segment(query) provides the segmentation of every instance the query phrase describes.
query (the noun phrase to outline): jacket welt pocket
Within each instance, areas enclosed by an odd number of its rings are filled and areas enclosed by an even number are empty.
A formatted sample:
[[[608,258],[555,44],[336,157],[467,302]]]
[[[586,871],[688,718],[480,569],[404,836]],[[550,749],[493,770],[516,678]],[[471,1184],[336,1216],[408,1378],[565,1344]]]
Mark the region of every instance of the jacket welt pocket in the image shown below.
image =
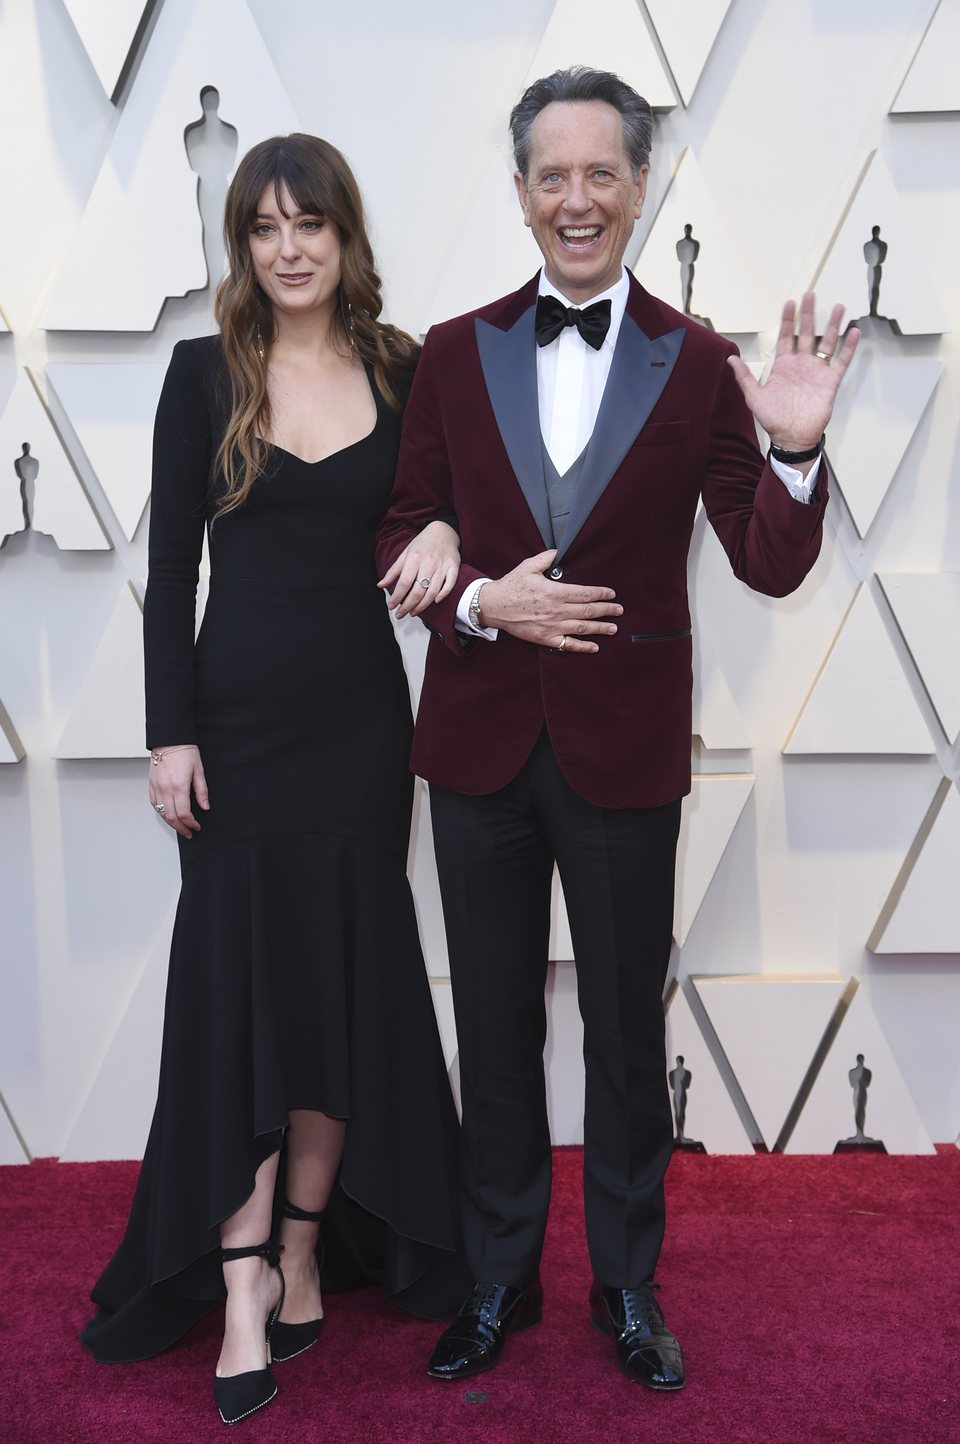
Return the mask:
[[[638,447],[663,444],[676,444],[684,442],[687,438],[689,433],[689,426],[686,420],[671,422],[655,422],[647,423],[638,433],[633,443],[633,447]]]
[[[631,643],[641,643],[689,638],[691,634],[691,627],[683,630],[635,634],[631,635]]]

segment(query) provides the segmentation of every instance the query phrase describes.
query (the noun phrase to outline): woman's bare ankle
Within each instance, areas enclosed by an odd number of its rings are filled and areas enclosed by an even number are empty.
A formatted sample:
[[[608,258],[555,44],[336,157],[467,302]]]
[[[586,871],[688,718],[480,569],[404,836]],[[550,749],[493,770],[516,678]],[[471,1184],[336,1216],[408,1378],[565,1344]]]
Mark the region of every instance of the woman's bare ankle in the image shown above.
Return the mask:
[[[286,1292],[281,1317],[284,1322],[293,1323],[305,1322],[324,1316],[318,1266],[315,1254],[310,1256],[292,1266],[285,1257],[283,1264]]]
[[[221,1377],[264,1368],[267,1362],[265,1335],[265,1321],[279,1300],[280,1277],[261,1257],[232,1261],[223,1265],[227,1294],[224,1325],[224,1336],[216,1371]]]

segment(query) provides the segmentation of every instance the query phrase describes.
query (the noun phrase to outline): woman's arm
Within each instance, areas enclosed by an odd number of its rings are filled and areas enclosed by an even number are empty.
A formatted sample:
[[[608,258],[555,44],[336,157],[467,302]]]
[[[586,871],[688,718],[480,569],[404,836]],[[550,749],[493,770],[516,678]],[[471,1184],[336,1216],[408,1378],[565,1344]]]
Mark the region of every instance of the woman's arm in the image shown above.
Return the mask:
[[[181,836],[188,837],[200,827],[189,806],[191,787],[201,808],[209,806],[196,735],[193,664],[197,585],[207,508],[212,449],[209,410],[210,381],[204,363],[207,346],[202,342],[179,342],[174,349],[158,405],[154,433],[148,580],[144,604],[144,639],[147,745],[160,760],[151,764],[148,790],[151,803]]]

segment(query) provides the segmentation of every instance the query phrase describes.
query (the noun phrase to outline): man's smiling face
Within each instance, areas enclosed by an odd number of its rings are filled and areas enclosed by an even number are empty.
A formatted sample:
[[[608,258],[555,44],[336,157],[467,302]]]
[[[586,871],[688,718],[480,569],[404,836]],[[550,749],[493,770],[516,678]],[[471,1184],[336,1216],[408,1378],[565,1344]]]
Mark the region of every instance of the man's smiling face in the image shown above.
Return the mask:
[[[636,220],[641,214],[649,167],[642,165],[638,179],[634,179],[624,141],[622,119],[615,108],[603,100],[551,102],[537,115],[531,127],[527,181],[516,173],[515,182],[525,218],[543,255],[547,280],[572,302],[583,302],[614,285],[621,275],[622,260]]]

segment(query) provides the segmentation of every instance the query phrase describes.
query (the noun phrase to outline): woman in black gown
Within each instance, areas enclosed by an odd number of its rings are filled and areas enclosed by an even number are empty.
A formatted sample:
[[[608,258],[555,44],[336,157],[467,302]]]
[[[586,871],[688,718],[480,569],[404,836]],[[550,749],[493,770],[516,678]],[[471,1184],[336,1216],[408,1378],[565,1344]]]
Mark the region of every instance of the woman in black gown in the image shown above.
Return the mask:
[[[172,944],[158,1101],[125,1239],[92,1293],[100,1308],[81,1336],[100,1360],[142,1359],[169,1345],[226,1295],[225,1335],[213,1389],[226,1423],[247,1415],[273,1397],[268,1333],[275,1363],[314,1342],[320,1330],[319,1217],[324,1209],[325,1284],[379,1277],[386,1297],[430,1318],[450,1314],[468,1287],[459,1253],[456,1195],[456,1126],[405,871],[412,796],[409,696],[398,647],[373,567],[373,539],[392,485],[402,407],[417,354],[410,337],[376,321],[382,304],[356,184],[340,152],[311,136],[291,136],[261,143],[242,160],[231,186],[224,225],[230,269],[216,300],[220,335],[176,345],[161,397],[155,431],[149,579],[144,614],[151,803],[180,836],[182,889]],[[414,611],[451,589],[457,572],[456,532],[437,521],[385,578],[399,612]],[[194,648],[195,594],[204,530],[210,538],[211,578],[207,610]]]

